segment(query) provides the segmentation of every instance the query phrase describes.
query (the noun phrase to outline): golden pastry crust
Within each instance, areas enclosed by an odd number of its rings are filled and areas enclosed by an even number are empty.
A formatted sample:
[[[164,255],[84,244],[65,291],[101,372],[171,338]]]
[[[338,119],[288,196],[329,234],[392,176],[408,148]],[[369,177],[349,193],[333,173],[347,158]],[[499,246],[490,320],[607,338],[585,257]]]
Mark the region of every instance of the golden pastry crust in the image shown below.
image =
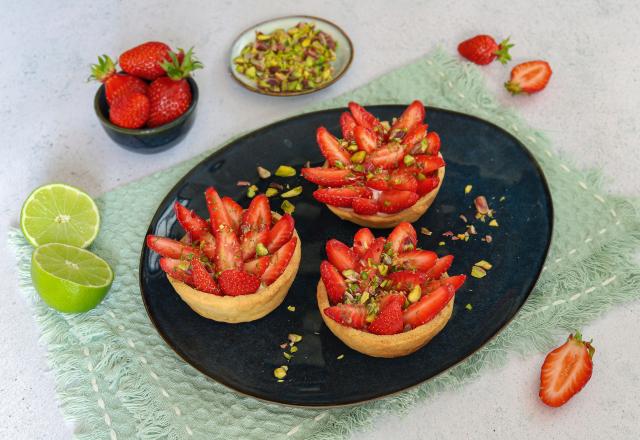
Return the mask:
[[[296,276],[301,258],[301,241],[296,230],[294,230],[294,235],[297,239],[296,247],[287,268],[272,284],[263,288],[252,294],[237,296],[219,296],[199,291],[184,283],[167,275],[169,281],[182,300],[197,313],[205,318],[221,322],[234,323],[250,322],[264,317],[280,305],[286,296]],[[276,213],[271,213],[276,221],[280,216]]]
[[[443,182],[445,174],[445,166],[438,170],[439,183],[437,187],[430,192],[421,197],[413,206],[399,212],[392,214],[387,214],[363,215],[355,213],[352,208],[345,208],[326,205],[333,213],[342,219],[359,225],[364,227],[377,228],[389,228],[397,226],[400,222],[406,222],[413,223],[424,214],[431,205],[435,199]]]
[[[455,297],[430,321],[412,330],[394,335],[377,335],[342,325],[325,315],[324,309],[330,306],[325,286],[321,279],[317,287],[317,303],[323,320],[332,333],[348,346],[359,352],[373,357],[392,358],[406,356],[423,347],[445,327],[452,314]]]

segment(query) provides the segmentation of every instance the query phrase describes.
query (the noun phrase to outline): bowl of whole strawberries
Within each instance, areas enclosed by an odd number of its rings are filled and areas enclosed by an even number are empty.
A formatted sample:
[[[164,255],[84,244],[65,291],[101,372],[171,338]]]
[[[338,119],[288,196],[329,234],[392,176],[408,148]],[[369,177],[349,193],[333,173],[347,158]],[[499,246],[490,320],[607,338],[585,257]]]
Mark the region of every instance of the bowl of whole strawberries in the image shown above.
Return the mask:
[[[156,42],[147,42],[123,52],[116,63],[106,55],[99,57],[98,62],[92,66],[92,78],[102,83],[94,98],[94,109],[106,133],[117,143],[128,150],[144,153],[154,153],[168,149],[180,141],[192,126],[198,99],[198,87],[190,75],[194,70],[202,68],[202,64],[193,57],[193,49],[186,51],[180,49],[175,53],[166,43]],[[121,71],[116,70],[118,63]]]

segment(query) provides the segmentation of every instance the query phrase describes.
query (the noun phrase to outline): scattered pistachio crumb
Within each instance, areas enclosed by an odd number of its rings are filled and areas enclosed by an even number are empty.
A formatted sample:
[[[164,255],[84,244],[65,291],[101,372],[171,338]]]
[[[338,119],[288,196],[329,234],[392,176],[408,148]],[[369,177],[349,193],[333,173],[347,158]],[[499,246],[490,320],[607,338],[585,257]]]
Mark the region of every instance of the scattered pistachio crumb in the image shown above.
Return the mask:
[[[429,229],[425,227],[421,227],[420,232],[425,235],[427,236],[431,236],[432,234],[432,233]]]
[[[296,308],[296,307],[292,305],[288,305],[290,306],[287,306],[287,310],[291,312],[295,312]]]
[[[257,191],[258,191],[258,187],[254,185],[251,185],[247,190],[247,197],[252,198],[255,196]]]
[[[468,223],[468,221],[467,217],[462,214],[460,214],[459,217],[464,223]]]
[[[292,342],[292,343],[296,343],[302,341],[302,336],[294,333],[290,333],[288,336],[288,340]]]
[[[420,285],[416,284],[412,289],[408,295],[407,298],[408,299],[410,303],[414,303],[418,301],[420,298],[422,293]]]
[[[283,198],[290,198],[298,196],[302,193],[303,189],[302,186],[297,186],[281,194],[282,199]]]
[[[283,352],[283,357],[284,355],[285,359],[289,360],[293,357],[290,353],[286,352]]]
[[[295,211],[295,206],[287,200],[284,200],[281,205],[281,209],[286,213],[291,214]]]
[[[464,190],[465,194],[469,194],[472,190],[473,186],[469,184],[467,185],[466,185]]]
[[[280,348],[282,349],[286,349],[288,345],[287,343],[282,343],[284,344],[280,344]]]
[[[275,170],[275,175],[279,177],[292,177],[296,175],[296,171],[295,168],[285,165],[281,165]]]
[[[277,382],[280,383],[284,382],[284,380],[282,379],[278,379]]]
[[[469,311],[471,311],[473,308],[472,304],[468,303],[467,305],[466,303],[465,309]]]
[[[488,243],[491,243],[492,241],[492,236],[490,235],[486,235],[484,240]]]
[[[502,202],[507,199],[506,198],[505,196],[501,196],[499,199],[500,202]]]
[[[287,370],[286,366],[282,366],[277,368],[273,371],[274,376],[278,379],[283,379],[287,374]]]
[[[443,241],[441,241],[437,244],[440,246],[444,246],[445,244],[445,242]]]
[[[364,162],[366,156],[366,152],[364,151],[358,151],[351,156],[350,160],[351,162],[356,164],[360,164]]]
[[[488,262],[485,260],[481,260],[474,264],[486,270],[488,270],[492,269],[492,264]]]
[[[471,276],[472,276],[479,279],[484,277],[487,275],[486,271],[482,268],[478,266],[473,266],[471,272]]]
[[[298,351],[298,347],[294,345],[294,346],[291,347],[290,350],[291,353],[294,353]]]
[[[255,252],[258,257],[264,256],[268,255],[269,251],[268,250],[264,245],[264,244],[259,242],[256,246]]]
[[[265,179],[269,178],[271,176],[271,172],[265,168],[260,166],[257,167],[257,172],[260,178]]]
[[[249,186],[252,184],[248,181],[237,181],[236,185],[239,186]]]
[[[271,188],[267,188],[266,192],[265,190],[265,195],[268,197],[272,197],[278,194],[278,190],[274,188],[270,187]]]
[[[498,227],[499,225],[496,219],[492,219],[488,224],[490,226],[494,227]]]
[[[408,154],[404,156],[403,161],[406,166],[412,166],[416,162],[414,157],[411,155]]]
[[[338,360],[342,360],[344,358],[344,354],[339,354],[341,355],[338,355],[336,359]]]

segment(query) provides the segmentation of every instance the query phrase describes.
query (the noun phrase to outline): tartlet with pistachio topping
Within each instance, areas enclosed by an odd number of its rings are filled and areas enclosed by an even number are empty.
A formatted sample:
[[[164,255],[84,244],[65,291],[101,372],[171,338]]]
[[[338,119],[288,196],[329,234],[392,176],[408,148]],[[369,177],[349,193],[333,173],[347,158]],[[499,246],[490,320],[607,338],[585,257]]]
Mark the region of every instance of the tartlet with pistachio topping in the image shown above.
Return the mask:
[[[339,217],[362,226],[381,228],[393,227],[404,221],[413,222],[423,215],[435,199],[445,175],[445,163],[440,152],[440,138],[436,132],[427,130],[427,125],[423,123],[425,116],[425,109],[422,103],[416,100],[392,123],[382,122],[354,101],[349,104],[349,112],[343,113],[340,119],[343,139],[336,138],[323,127],[317,129],[317,142],[326,161],[323,167],[303,168],[302,176],[321,187],[313,193],[316,200],[327,205],[330,210]]]
[[[425,345],[444,328],[452,314],[455,292],[465,281],[466,275],[448,276],[447,271],[453,262],[453,256],[449,255],[438,258],[434,252],[417,248],[417,235],[411,224],[405,222],[398,225],[387,238],[374,236],[368,228],[361,229],[354,235],[354,242],[351,248],[337,240],[329,240],[326,245],[328,260],[321,262],[321,278],[317,287],[317,301],[324,322],[334,334],[352,349],[371,356],[389,358],[404,356],[414,352]]]
[[[262,194],[254,197],[246,211],[229,197],[220,197],[215,188],[207,188],[205,196],[211,220],[207,221],[178,202],[174,204],[177,220],[187,233],[180,241],[152,235],[147,236],[146,243],[149,248],[161,255],[159,263],[176,292],[195,312],[208,319],[231,323],[252,321],[267,315],[282,303],[297,273],[301,257],[301,246],[292,215],[287,214],[281,215],[271,211],[267,197]]]

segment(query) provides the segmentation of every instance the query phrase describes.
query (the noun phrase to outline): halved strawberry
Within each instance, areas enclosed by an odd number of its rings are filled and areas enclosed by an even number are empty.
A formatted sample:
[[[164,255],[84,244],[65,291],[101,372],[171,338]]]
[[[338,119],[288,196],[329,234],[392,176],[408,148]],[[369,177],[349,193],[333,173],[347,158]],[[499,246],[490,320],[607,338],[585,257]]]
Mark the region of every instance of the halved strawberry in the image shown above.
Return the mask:
[[[338,160],[342,165],[346,165],[350,163],[350,155],[340,144],[338,140],[324,127],[318,127],[316,135],[316,139],[322,153],[329,163],[330,166],[334,166]]]
[[[368,152],[366,153],[371,153],[377,149],[377,138],[373,131],[363,126],[357,125],[354,129],[353,135],[359,149]]]
[[[240,225],[240,235],[245,235],[249,230],[258,231],[262,231],[270,228],[272,220],[270,207],[268,199],[265,194],[259,194],[253,198],[247,210],[243,213]]]
[[[387,238],[387,242],[391,244],[391,249],[394,255],[398,255],[409,250],[415,249],[417,242],[417,235],[415,230],[411,224],[407,222],[400,222],[392,231]]]
[[[404,324],[415,328],[423,324],[432,320],[439,312],[443,310],[455,294],[454,288],[450,285],[446,285],[440,287],[434,291],[423,296],[418,302],[411,305],[404,311],[403,316]]]
[[[206,269],[202,263],[197,259],[193,259],[191,262],[191,271],[193,278],[193,283],[195,288],[200,291],[216,295],[220,295],[222,294],[217,284],[211,275]]]
[[[360,257],[364,256],[369,247],[374,243],[375,239],[374,235],[369,228],[360,228],[354,236],[353,247],[353,251]]]
[[[393,300],[386,302],[385,307],[381,307],[379,314],[369,326],[367,330],[371,333],[379,335],[393,335],[402,332],[404,327],[403,319],[402,304],[397,301]]]
[[[376,167],[387,169],[397,167],[402,160],[405,154],[404,150],[401,144],[394,142],[392,142],[383,147],[379,148],[366,157],[366,161]]]
[[[390,176],[388,182],[391,189],[411,191],[412,192],[416,192],[418,187],[418,181],[414,175],[409,171],[405,169],[399,169],[393,171]]]
[[[523,63],[517,65],[512,69],[510,79],[505,85],[506,89],[513,94],[525,93],[530,94],[538,92],[545,88],[548,83],[552,73],[550,66],[546,61],[537,60]]]
[[[216,230],[214,235],[216,243],[216,255],[215,262],[217,270],[222,271],[233,269],[240,269],[243,265],[243,261],[240,244],[236,235],[229,227],[223,227]]]
[[[190,238],[195,241],[200,240],[202,236],[210,231],[209,223],[194,212],[194,211],[187,208],[177,201],[174,204],[174,209],[178,221],[184,230],[188,233]]]
[[[341,303],[334,306],[329,307],[324,310],[325,315],[339,323],[356,329],[360,329],[364,327],[366,315],[366,310],[364,305],[360,304],[355,305],[349,304],[343,304]]]
[[[213,187],[208,187],[205,192],[205,196],[207,207],[209,211],[212,230],[215,231],[225,226],[231,230],[232,228],[232,224],[230,218],[218,193]]]
[[[446,285],[450,285],[455,289],[453,290],[458,290],[464,283],[466,279],[466,275],[462,274],[461,275],[451,276],[451,277],[429,280],[423,287],[423,293],[427,293],[435,290],[441,286]]]
[[[294,218],[289,213],[285,213],[273,226],[269,231],[266,244],[268,251],[272,254],[288,241],[289,241],[293,234],[295,226]]]
[[[401,253],[397,258],[397,262],[407,269],[412,269],[425,272],[432,268],[435,263],[436,263],[437,257],[436,253],[428,250],[419,249]]]
[[[267,285],[272,284],[285,270],[295,250],[297,242],[297,237],[293,236],[288,242],[279,249],[271,256],[269,264],[266,270],[261,277],[262,281]]]
[[[238,233],[242,215],[243,213],[243,208],[239,204],[229,197],[226,196],[221,199],[229,218],[231,225],[230,225],[236,234]]]
[[[592,359],[595,349],[590,342],[584,342],[579,331],[575,336],[571,334],[563,345],[555,349],[546,356],[541,369],[539,397],[546,404],[553,407],[558,407],[564,404],[583,388],[591,378],[593,367]]]
[[[354,130],[357,124],[355,120],[349,112],[345,112],[341,114],[340,120],[341,130],[342,128],[343,139],[350,142],[354,140]]]
[[[437,156],[441,145],[441,141],[440,137],[437,132],[431,131],[426,135],[427,145],[426,153],[433,156]]]
[[[365,182],[366,186],[377,190],[382,191],[390,189],[389,181],[389,173],[386,171],[382,171],[376,173],[369,176]]]
[[[379,298],[378,302],[380,310],[382,310],[392,303],[397,303],[401,307],[404,305],[406,298],[404,294],[400,293],[389,293]]]
[[[391,273],[387,279],[391,281],[389,288],[396,290],[406,291],[410,291],[413,287],[417,285],[421,285],[425,282],[427,278],[425,274],[418,272],[405,270]]]
[[[350,269],[355,269],[358,263],[358,257],[354,251],[343,243],[335,239],[330,239],[326,244],[326,251],[329,261],[341,272]]]
[[[347,169],[329,168],[317,167],[315,168],[303,168],[301,171],[302,176],[307,180],[318,185],[326,187],[338,187],[350,184],[357,179],[353,171]]]
[[[417,179],[417,187],[416,191],[419,196],[422,196],[432,191],[437,187],[440,182],[440,178],[436,175],[432,175],[426,176],[420,172]]]
[[[378,209],[377,203],[374,199],[359,198],[355,198],[352,203],[352,207],[355,213],[362,215],[373,215],[377,213]]]
[[[232,270],[226,270],[222,272],[218,278],[220,288],[225,295],[236,296],[245,295],[254,293],[260,288],[260,279],[256,276],[238,269],[234,269]]]
[[[327,291],[329,301],[332,305],[342,302],[347,285],[344,279],[336,267],[332,265],[329,261],[324,260],[320,266],[320,271],[321,277]]]
[[[379,264],[381,260],[381,255],[383,252],[386,241],[384,237],[378,237],[369,247],[366,252],[362,258],[365,265],[370,263],[374,265]]]
[[[439,258],[433,266],[427,273],[427,277],[430,279],[439,279],[450,267],[454,259],[454,255],[446,255],[446,256]]]
[[[148,247],[162,256],[174,259],[184,259],[189,260],[202,254],[200,249],[185,245],[178,241],[169,238],[152,235],[151,234],[146,236],[146,244]]]
[[[417,144],[421,143],[423,139],[427,136],[427,124],[419,123],[415,125],[411,129],[402,139],[402,143],[405,147],[405,152],[411,152]]]
[[[161,257],[159,263],[161,269],[171,277],[190,285],[193,285],[193,277],[191,273],[183,267],[188,264],[180,260],[165,257]]]
[[[380,132],[380,121],[368,111],[358,104],[354,102],[349,102],[348,107],[354,119],[358,125],[362,126],[371,130],[376,133]]]
[[[256,230],[250,230],[242,236],[240,244],[242,256],[243,261],[247,261],[251,259],[256,258],[256,248],[259,243],[266,246],[269,236],[269,229],[264,229],[260,231]]]
[[[414,205],[419,198],[418,194],[412,191],[396,190],[382,191],[378,199],[378,208],[380,212],[391,214],[391,213],[395,213]]]
[[[415,100],[405,110],[395,123],[391,127],[389,134],[389,138],[392,139],[399,137],[403,137],[415,124],[422,123],[425,117],[425,109],[421,101]]]
[[[266,270],[270,261],[270,257],[267,255],[251,260],[244,263],[243,268],[244,271],[260,278]]]
[[[357,186],[344,186],[346,187],[334,188],[322,188],[314,191],[313,195],[319,202],[340,207],[351,207],[353,199],[361,197],[364,198],[371,198],[371,190],[365,187]]]
[[[440,168],[445,166],[444,160],[439,156],[419,155],[415,156],[416,164],[422,173],[427,174]]]

